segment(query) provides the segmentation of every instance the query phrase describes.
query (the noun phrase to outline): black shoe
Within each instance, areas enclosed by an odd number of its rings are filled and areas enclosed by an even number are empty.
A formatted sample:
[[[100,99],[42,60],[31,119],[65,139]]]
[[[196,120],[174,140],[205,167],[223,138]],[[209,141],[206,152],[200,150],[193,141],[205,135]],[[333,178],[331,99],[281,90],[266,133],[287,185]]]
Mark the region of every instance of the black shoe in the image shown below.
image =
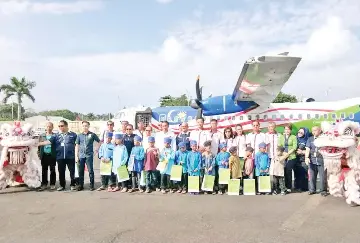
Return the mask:
[[[81,191],[85,189],[84,188],[83,186],[78,186],[77,189],[77,191]]]
[[[310,192],[309,190],[308,195],[313,195],[317,193],[315,192]]]
[[[96,189],[94,187],[90,187],[89,189],[90,191],[94,191]]]
[[[326,197],[328,195],[327,192],[321,192],[321,196]]]

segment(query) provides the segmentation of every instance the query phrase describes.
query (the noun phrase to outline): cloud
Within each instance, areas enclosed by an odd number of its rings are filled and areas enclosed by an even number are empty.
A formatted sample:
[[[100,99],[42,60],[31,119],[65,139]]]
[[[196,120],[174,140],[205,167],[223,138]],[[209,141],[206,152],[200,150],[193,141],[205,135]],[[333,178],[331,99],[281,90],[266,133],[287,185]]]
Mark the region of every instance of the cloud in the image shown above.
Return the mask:
[[[169,31],[161,46],[149,51],[141,51],[76,55],[64,57],[49,57],[31,56],[26,52],[30,47],[24,43],[0,38],[0,49],[6,52],[0,56],[0,80],[7,80],[11,75],[26,76],[37,81],[38,85],[34,91],[37,101],[35,105],[27,104],[39,110],[61,108],[66,108],[83,112],[106,112],[118,110],[118,95],[122,106],[135,106],[139,104],[150,106],[157,106],[159,97],[169,94],[179,95],[189,91],[195,96],[194,88],[196,77],[200,73],[205,96],[209,94],[218,95],[231,93],[245,60],[252,56],[286,51],[304,58],[283,91],[300,96],[313,97],[317,100],[332,100],[359,96],[358,81],[360,74],[360,45],[358,28],[360,24],[360,16],[359,3],[355,0],[320,0],[318,1],[293,1],[265,3],[249,6],[243,10],[229,11],[221,10],[211,16],[211,23],[196,17],[179,22],[177,27]],[[326,97],[325,90],[331,86],[331,92]]]
[[[67,2],[45,2],[26,0],[4,0],[0,2],[0,13],[7,15],[16,14],[26,13],[41,14],[66,14],[81,13],[81,12],[97,10],[103,6],[103,2],[98,0],[87,0]]]
[[[174,1],[172,0],[156,0],[158,3],[165,4],[166,4]]]

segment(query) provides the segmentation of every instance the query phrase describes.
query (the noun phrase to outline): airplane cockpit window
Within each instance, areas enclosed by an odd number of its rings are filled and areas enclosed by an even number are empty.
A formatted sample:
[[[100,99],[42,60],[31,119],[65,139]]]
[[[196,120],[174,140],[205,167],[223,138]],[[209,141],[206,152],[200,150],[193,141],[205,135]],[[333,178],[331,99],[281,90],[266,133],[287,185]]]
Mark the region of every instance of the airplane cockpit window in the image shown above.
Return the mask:
[[[160,122],[165,121],[166,121],[166,115],[165,114],[161,114],[159,117],[159,121],[162,121]]]
[[[323,118],[326,119],[328,119],[328,114],[323,114]]]
[[[346,116],[345,113],[341,113],[341,119],[345,119]]]
[[[248,120],[252,120],[252,116],[250,115],[248,115]]]
[[[307,114],[307,119],[311,119],[311,114]]]
[[[349,115],[349,119],[354,119],[354,113],[350,113]]]
[[[320,117],[320,115],[319,114],[315,114],[315,119],[319,119]]]
[[[336,113],[332,113],[331,115],[332,119],[337,119],[337,117]]]
[[[302,114],[298,114],[298,119],[300,120],[304,119],[303,118]]]
[[[274,113],[272,116],[272,120],[276,120],[277,117]]]

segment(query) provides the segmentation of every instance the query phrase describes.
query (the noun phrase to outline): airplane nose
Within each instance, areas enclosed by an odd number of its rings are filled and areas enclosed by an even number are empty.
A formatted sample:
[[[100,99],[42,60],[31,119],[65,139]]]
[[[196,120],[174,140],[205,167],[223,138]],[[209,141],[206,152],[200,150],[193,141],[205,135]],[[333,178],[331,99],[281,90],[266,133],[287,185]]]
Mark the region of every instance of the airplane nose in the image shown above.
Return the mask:
[[[200,108],[198,104],[197,100],[193,99],[192,101],[191,99],[190,106],[194,109],[199,109]]]

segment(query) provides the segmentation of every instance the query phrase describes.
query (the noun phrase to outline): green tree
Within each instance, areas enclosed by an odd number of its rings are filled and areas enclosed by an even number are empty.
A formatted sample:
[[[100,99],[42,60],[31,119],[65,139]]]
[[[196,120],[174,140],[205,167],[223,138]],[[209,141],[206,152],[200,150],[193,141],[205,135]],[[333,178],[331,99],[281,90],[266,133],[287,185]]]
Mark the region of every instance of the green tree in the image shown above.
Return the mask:
[[[273,103],[297,103],[298,101],[296,97],[296,96],[288,94],[281,92],[280,92],[274,100]]]
[[[76,113],[73,112],[69,110],[65,109],[63,110],[55,110],[43,111],[39,113],[39,115],[46,116],[59,116],[67,119],[73,121],[75,120],[77,116]]]
[[[17,117],[18,120],[21,120],[21,113],[22,115],[21,106],[23,97],[27,97],[28,98],[33,102],[35,102],[35,97],[31,94],[30,90],[36,86],[36,82],[26,80],[24,76],[20,81],[16,77],[12,77],[10,80],[11,85],[5,84],[1,85],[0,88],[0,92],[3,92],[5,96],[3,100],[3,103],[7,103],[8,99],[13,96],[16,96],[17,100],[18,105],[19,104],[18,108]]]
[[[159,102],[161,107],[168,106],[188,106],[189,104],[189,100],[185,94],[184,94],[179,97],[174,97],[170,95],[164,96],[160,98]]]
[[[15,116],[16,117],[17,117],[18,107],[17,103],[10,103],[12,104],[8,104],[0,105],[0,120],[7,121],[13,120]],[[22,106],[21,109],[21,111],[24,117],[25,113],[25,110]]]

